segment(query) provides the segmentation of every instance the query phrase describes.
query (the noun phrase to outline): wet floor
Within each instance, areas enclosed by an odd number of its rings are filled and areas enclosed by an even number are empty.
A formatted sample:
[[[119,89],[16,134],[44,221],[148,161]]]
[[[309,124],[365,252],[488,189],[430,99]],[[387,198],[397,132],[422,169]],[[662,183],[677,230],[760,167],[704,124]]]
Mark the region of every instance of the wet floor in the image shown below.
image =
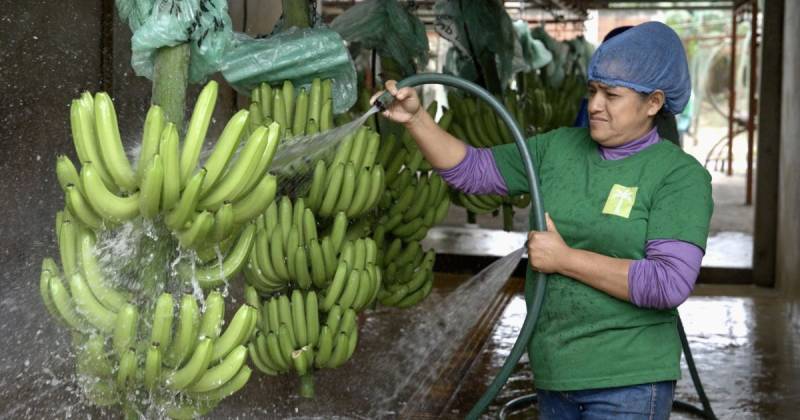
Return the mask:
[[[428,299],[413,310],[386,308],[364,313],[358,348],[352,360],[339,369],[321,371],[316,374],[317,396],[313,401],[297,397],[297,380],[294,376],[270,377],[255,375],[243,391],[226,400],[208,417],[216,419],[299,418],[395,419],[416,418],[463,418],[501,366],[515,340],[525,314],[520,279],[468,281],[466,276],[437,273],[435,290]],[[703,384],[719,418],[770,419],[798,418],[800,403],[800,302],[786,300],[769,290],[743,287],[700,286],[696,295],[679,308]],[[68,352],[63,329],[41,328],[38,315],[32,323],[17,318],[15,332],[29,331],[8,337],[5,344],[25,350],[24,354],[3,353],[0,380],[0,419],[83,418],[115,418],[116,411],[100,411],[85,407],[76,390],[71,373],[75,363]],[[494,417],[506,401],[533,391],[533,378],[524,359],[486,416]],[[684,378],[678,383],[677,398],[697,405],[698,401],[684,364]],[[18,306],[39,310],[37,296],[33,293],[18,300]],[[536,418],[535,407],[512,414],[511,419]],[[693,417],[676,412],[673,418],[688,419]]]
[[[735,293],[746,295],[735,297],[705,296],[692,297],[679,309],[702,382],[715,412],[720,419],[786,419],[797,418],[800,411],[800,302],[788,300],[762,292],[754,292],[765,296],[748,296],[753,289],[737,288]],[[508,354],[524,319],[525,307],[523,298],[517,294],[507,305],[472,367],[465,382],[442,413],[455,418],[469,410],[473,402],[477,400]],[[533,383],[526,359],[518,367],[488,414],[497,414],[504,403],[514,398],[534,392]],[[700,406],[684,360],[682,362],[683,375],[677,386],[675,398]],[[536,419],[536,408],[529,408],[512,414],[509,419]],[[691,419],[697,417],[675,410],[672,419]],[[704,293],[701,285],[698,293]]]

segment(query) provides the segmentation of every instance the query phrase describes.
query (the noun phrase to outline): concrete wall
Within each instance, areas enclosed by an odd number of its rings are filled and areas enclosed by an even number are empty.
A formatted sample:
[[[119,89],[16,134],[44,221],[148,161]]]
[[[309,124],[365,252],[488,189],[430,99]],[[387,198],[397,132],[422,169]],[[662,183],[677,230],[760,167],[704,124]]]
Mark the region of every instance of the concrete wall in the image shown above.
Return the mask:
[[[800,171],[797,166],[800,161],[800,120],[797,116],[800,109],[800,47],[800,2],[785,1],[783,73],[782,119],[779,170],[779,185],[778,214],[776,276],[777,285],[788,294],[800,297]]]

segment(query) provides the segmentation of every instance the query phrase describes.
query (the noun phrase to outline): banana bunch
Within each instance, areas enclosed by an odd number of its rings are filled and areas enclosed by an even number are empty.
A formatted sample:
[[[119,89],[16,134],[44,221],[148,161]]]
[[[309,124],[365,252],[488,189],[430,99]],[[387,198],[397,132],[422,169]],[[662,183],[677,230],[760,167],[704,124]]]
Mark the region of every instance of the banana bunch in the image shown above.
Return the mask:
[[[382,200],[381,206],[384,211],[378,222],[377,230],[382,231],[381,237],[388,233],[395,237],[410,241],[418,241],[424,239],[429,229],[446,217],[450,203],[447,186],[439,174],[434,172],[415,173],[406,167],[397,175],[389,186]]]
[[[342,140],[329,165],[323,160],[318,160],[314,166],[311,184],[306,199],[309,208],[321,217],[329,218],[343,211],[349,219],[361,216],[374,208],[382,194],[385,187],[385,173],[382,165],[375,163],[381,143],[381,136],[364,126]]]
[[[332,79],[321,80],[317,78],[313,80],[309,90],[304,88],[297,91],[291,81],[287,80],[279,87],[273,87],[265,82],[252,90],[249,111],[252,116],[248,130],[252,131],[261,126],[268,126],[273,122],[277,122],[281,127],[281,137],[290,138],[294,136],[313,135],[333,128],[333,114]]]
[[[314,369],[337,368],[350,359],[356,348],[358,336],[356,317],[356,311],[351,308],[344,309],[337,305],[333,306],[327,313],[324,324],[320,318],[320,309],[317,295],[314,291],[302,292],[296,289],[291,293],[291,297],[285,295],[275,296],[261,301],[256,291],[252,288],[245,292],[255,304],[260,302],[260,319],[255,336],[248,347],[250,358],[258,369],[269,375],[276,375],[293,371],[302,377],[310,377]]]
[[[417,304],[430,294],[433,286],[433,267],[435,260],[435,253],[432,249],[424,253],[418,241],[410,242],[403,247],[403,243],[397,238],[389,244],[382,257],[386,263],[385,273],[386,281],[378,295],[378,300],[382,305],[406,308]]]
[[[523,86],[519,93],[519,111],[523,118],[528,124],[521,126],[528,129],[529,134],[542,133],[561,127],[572,126],[574,122],[580,106],[581,99],[585,97],[587,92],[586,81],[583,76],[576,74],[568,74],[560,86],[554,87],[545,82],[540,75],[534,72],[524,73],[523,80]]]
[[[462,97],[451,91],[448,95],[448,102],[453,110],[453,122],[448,131],[456,137],[475,147],[487,148],[513,142],[513,138],[506,125],[494,111],[483,101],[479,101],[472,97]],[[475,214],[485,214],[494,213],[504,206],[511,210],[511,206],[522,208],[526,207],[529,202],[526,195],[511,197],[504,197],[496,195],[475,195],[458,192],[453,195],[453,201],[462,207]],[[516,92],[509,89],[501,100],[523,128],[527,123],[527,116],[518,101]]]
[[[319,236],[317,221],[313,211],[306,206],[303,198],[297,198],[293,204],[289,196],[283,196],[276,205],[274,201],[256,221],[255,244],[244,271],[247,282],[262,294],[282,292],[295,287],[306,290],[313,286],[320,288],[325,287],[335,273],[337,257],[345,238],[348,221],[343,212],[339,212],[332,222],[328,235]]]
[[[202,168],[197,168],[219,89],[213,80],[205,86],[196,103],[181,147],[176,126],[165,121],[161,107],[152,106],[146,117],[140,151],[135,171],[126,155],[120,135],[113,103],[107,94],[100,92],[93,97],[88,93],[73,101],[70,109],[73,140],[81,165],[80,172],[66,155],[58,156],[56,168],[57,177],[64,192],[67,209],[82,224],[96,231],[111,228],[140,216],[151,219],[163,216],[163,221],[174,233],[184,248],[196,249],[209,242],[220,242],[232,234],[235,226],[243,224],[262,212],[274,197],[277,186],[275,178],[266,173],[278,144],[280,128],[278,124],[252,132],[236,158],[232,159],[238,149],[249,112],[241,111],[231,118]]]
[[[90,231],[71,220],[63,220],[58,230],[59,246],[62,260],[63,274],[52,258],[43,259],[40,281],[40,292],[46,307],[53,317],[72,329],[76,350],[76,370],[86,395],[98,406],[118,404],[133,406],[144,404],[135,390],[144,389],[153,394],[166,396],[180,392],[187,398],[213,405],[242,388],[249,378],[250,370],[245,363],[247,356],[246,345],[256,326],[259,311],[248,305],[241,306],[223,333],[222,328],[225,306],[223,296],[215,290],[209,294],[202,312],[193,294],[185,294],[179,299],[177,317],[175,311],[176,301],[171,293],[162,292],[144,315],[138,307],[129,302],[129,295],[112,287],[102,274],[95,256],[95,237]]]

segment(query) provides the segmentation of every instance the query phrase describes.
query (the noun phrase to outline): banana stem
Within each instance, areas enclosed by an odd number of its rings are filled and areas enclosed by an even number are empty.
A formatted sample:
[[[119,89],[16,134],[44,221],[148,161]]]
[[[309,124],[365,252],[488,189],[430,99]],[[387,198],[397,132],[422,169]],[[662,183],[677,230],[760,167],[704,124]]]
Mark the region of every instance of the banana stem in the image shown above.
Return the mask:
[[[295,26],[301,28],[306,28],[310,27],[309,10],[309,2],[306,0],[282,0],[283,12],[287,28]]]
[[[468,210],[467,211],[467,223],[470,224],[476,224],[476,214]]]
[[[510,203],[502,203],[503,225],[503,230],[508,232],[513,231],[514,227],[514,223],[513,218],[514,214],[513,205]]]
[[[158,105],[163,109],[166,120],[175,124],[180,133],[183,126],[186,93],[188,82],[188,71],[190,56],[189,43],[184,43],[171,47],[164,47],[158,50],[155,60],[152,95],[152,103]]]
[[[300,377],[300,395],[305,398],[314,398],[315,394],[314,383],[313,375],[309,373]]]

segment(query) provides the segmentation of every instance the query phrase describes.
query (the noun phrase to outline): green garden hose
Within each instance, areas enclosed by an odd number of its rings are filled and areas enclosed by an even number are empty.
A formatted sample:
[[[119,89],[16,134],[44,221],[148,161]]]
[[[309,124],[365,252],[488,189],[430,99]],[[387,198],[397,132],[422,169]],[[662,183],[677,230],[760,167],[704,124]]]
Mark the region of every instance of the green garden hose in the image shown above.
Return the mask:
[[[410,87],[426,84],[439,84],[453,87],[466,91],[487,102],[508,127],[516,143],[523,161],[528,179],[533,215],[533,229],[539,231],[546,231],[544,210],[539,188],[538,178],[525,141],[524,135],[516,122],[500,102],[487,91],[476,84],[451,75],[426,73],[413,75],[397,83],[397,88]],[[547,278],[546,274],[539,272],[535,272],[535,286],[533,298],[528,304],[526,316],[519,335],[509,355],[498,374],[485,392],[465,418],[469,419],[477,419],[489,406],[508,379],[519,360],[526,350],[531,338],[542,306]],[[387,91],[374,104],[381,109],[393,101],[393,96]]]

